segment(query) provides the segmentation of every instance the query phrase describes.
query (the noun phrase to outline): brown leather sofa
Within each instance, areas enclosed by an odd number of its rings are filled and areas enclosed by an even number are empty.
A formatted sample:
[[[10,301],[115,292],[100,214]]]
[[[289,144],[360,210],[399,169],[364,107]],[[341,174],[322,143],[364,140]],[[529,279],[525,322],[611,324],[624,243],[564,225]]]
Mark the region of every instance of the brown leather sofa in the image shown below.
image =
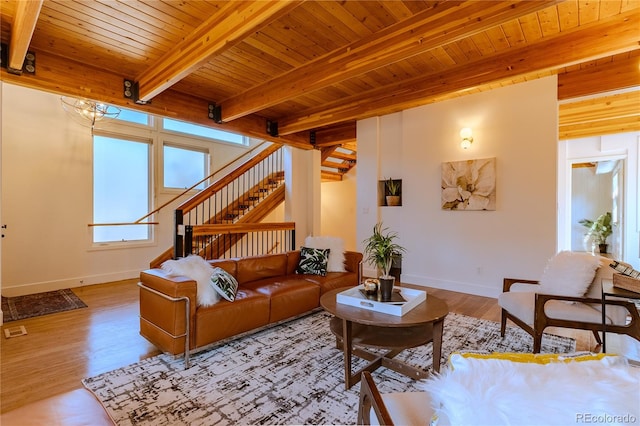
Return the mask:
[[[345,251],[345,272],[328,272],[326,276],[299,274],[295,272],[300,259],[300,251],[293,251],[286,253],[240,258],[210,260],[211,264],[222,268],[234,276],[240,285],[234,302],[230,302],[224,299],[212,306],[200,307],[196,305],[197,284],[194,280],[181,276],[171,276],[161,269],[150,269],[140,273],[140,334],[164,352],[176,355],[184,352],[188,361],[189,350],[199,349],[239,334],[301,315],[319,307],[320,296],[331,289],[358,285],[360,278],[360,267],[362,253]],[[186,339],[190,342],[187,348]]]

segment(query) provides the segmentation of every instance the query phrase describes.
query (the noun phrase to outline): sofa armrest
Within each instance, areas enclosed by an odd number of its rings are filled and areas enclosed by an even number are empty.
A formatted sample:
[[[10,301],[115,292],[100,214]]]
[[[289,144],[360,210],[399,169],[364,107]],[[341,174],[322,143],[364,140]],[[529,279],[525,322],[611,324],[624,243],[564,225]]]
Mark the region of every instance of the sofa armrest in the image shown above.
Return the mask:
[[[189,334],[189,330],[195,330],[195,314],[197,306],[197,283],[193,280],[183,276],[173,276],[160,269],[149,269],[140,273],[140,297],[139,301],[140,307],[141,334],[151,342],[165,352],[175,355],[183,352],[185,347],[185,335]],[[191,348],[195,343],[194,334],[190,333],[188,337]],[[185,303],[185,298],[189,300],[189,304]],[[190,309],[187,313],[186,306]]]
[[[511,286],[516,283],[531,284],[539,284],[539,280],[531,280],[512,278],[504,278],[503,281],[503,292],[507,292],[510,291]]]
[[[360,269],[360,264],[363,259],[363,254],[359,252],[349,251],[345,251],[345,263],[344,261],[345,268],[348,272],[352,272],[359,273]]]
[[[171,275],[161,269],[151,269],[140,272],[140,281],[146,286],[169,296],[174,297],[186,296],[190,298],[195,306],[196,301],[197,285],[196,281],[184,276]]]

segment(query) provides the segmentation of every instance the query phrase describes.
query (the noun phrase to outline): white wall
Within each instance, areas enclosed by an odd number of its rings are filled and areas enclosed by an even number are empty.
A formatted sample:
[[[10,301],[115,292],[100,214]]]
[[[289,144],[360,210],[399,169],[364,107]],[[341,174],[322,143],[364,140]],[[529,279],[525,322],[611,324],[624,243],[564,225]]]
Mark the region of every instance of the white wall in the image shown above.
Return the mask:
[[[346,250],[354,251],[358,250],[358,242],[356,238],[356,228],[354,225],[357,221],[356,203],[355,202],[357,191],[357,167],[353,167],[348,173],[344,174],[342,181],[337,181],[323,182],[321,185],[321,231],[320,235],[341,237],[344,241]]]
[[[132,248],[105,249],[92,247],[89,224],[92,220],[92,141],[90,129],[71,120],[64,111],[57,95],[2,83],[2,217],[7,226],[2,244],[2,294],[8,296],[18,295],[137,277],[141,270],[148,268],[149,262],[172,245],[173,209],[184,197],[166,208],[159,215],[160,226],[155,227],[155,243]],[[247,151],[248,147],[237,147],[227,144],[216,144],[213,149],[213,165],[214,170]],[[176,194],[175,193],[155,193],[155,205],[160,205]],[[159,162],[159,149],[155,149],[154,161]]]
[[[557,126],[556,76],[533,81],[424,106],[385,116],[358,121],[358,207],[357,242],[368,237],[374,224],[379,221],[399,234],[399,243],[407,249],[402,265],[402,282],[417,284],[494,297],[501,293],[503,277],[539,278],[546,262],[556,251],[556,188]],[[496,157],[497,191],[496,211],[442,211],[440,205],[440,172],[442,162],[484,158]],[[377,181],[386,177],[402,178],[402,207],[377,207]],[[462,127],[472,127],[475,142],[469,150],[461,150],[459,132]]]

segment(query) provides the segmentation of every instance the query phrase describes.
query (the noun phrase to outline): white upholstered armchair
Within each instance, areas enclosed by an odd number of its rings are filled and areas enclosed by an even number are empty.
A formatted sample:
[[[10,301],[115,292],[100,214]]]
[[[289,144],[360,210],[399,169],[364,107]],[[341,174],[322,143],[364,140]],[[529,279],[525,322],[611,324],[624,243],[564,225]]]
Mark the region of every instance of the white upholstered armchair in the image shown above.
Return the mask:
[[[501,325],[501,336],[505,334],[508,319],[529,333],[533,338],[533,352],[537,354],[540,350],[542,337],[545,328],[550,326],[589,330],[593,332],[597,342],[602,343],[599,334],[603,327],[601,279],[612,279],[614,270],[609,267],[610,259],[585,253],[561,252],[550,259],[539,281],[509,278],[504,279],[503,292],[499,297],[499,304],[502,308]],[[607,332],[628,334],[640,339],[640,319],[634,304],[628,301],[606,299],[607,307],[605,320]]]

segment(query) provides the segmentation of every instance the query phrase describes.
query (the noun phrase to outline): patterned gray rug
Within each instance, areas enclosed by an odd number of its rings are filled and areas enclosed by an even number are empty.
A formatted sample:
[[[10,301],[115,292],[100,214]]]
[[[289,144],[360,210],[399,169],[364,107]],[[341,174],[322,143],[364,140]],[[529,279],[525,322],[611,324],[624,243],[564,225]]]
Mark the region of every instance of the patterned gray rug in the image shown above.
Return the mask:
[[[95,377],[84,379],[83,384],[96,395],[117,425],[179,425],[308,424],[318,425],[355,424],[360,384],[344,390],[343,353],[335,347],[335,339],[328,329],[329,315],[323,311],[227,343],[221,346],[196,354],[192,359],[192,367],[186,371],[182,360],[163,354]],[[500,338],[498,323],[451,313],[445,319],[443,345],[443,362],[453,351],[532,352],[532,338],[518,328],[508,326],[506,338]],[[381,367],[373,375],[382,392],[419,390],[417,381]],[[547,334],[542,339],[542,352],[565,353],[575,351],[575,340]],[[430,344],[401,353],[397,358],[416,366],[431,366],[432,349]],[[365,363],[354,358],[354,370]]]

